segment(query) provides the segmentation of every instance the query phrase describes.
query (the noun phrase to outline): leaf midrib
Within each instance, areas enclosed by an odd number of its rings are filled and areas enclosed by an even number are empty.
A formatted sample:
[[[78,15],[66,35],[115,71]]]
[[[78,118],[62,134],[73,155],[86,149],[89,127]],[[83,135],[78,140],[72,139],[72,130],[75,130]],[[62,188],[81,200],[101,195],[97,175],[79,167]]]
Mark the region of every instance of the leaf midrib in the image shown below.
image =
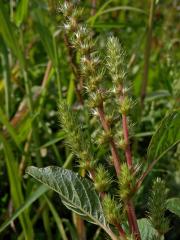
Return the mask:
[[[57,191],[55,188],[51,187],[46,183],[43,182],[39,179],[29,172],[27,170],[27,173],[37,180],[43,184],[44,184],[56,192],[61,196],[62,195],[62,196],[66,201],[71,203],[72,205],[76,205],[65,196]],[[93,217],[91,216],[93,215],[91,215],[85,211],[84,210],[84,209],[78,206],[77,208],[81,210],[82,212],[86,214],[86,216],[87,216],[91,219],[106,231],[107,230],[106,228],[107,226],[102,224],[101,222],[97,221],[97,219]],[[56,179],[55,181],[57,182]]]

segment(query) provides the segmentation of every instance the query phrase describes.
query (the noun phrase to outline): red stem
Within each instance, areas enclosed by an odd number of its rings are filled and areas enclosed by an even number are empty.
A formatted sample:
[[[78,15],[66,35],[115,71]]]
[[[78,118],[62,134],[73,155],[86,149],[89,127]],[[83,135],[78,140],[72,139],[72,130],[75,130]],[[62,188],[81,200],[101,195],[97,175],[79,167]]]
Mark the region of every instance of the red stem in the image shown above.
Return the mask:
[[[110,143],[110,148],[112,156],[113,162],[117,175],[118,176],[119,176],[120,170],[120,160],[116,146],[114,141],[113,138],[111,138]],[[101,122],[105,132],[106,132],[106,133],[110,131],[110,128],[108,123],[105,117],[103,106],[103,105],[99,107],[98,106],[98,111],[100,119]]]
[[[136,191],[140,188],[140,187],[145,178],[152,169],[156,163],[157,163],[158,159],[155,159],[147,168],[146,170],[141,176],[138,181],[136,185],[136,189],[135,187]]]
[[[131,228],[132,232],[135,237],[136,240],[141,240],[141,238],[137,222],[137,220],[134,207],[132,200],[128,200],[127,205],[128,221]]]
[[[134,235],[136,240],[141,240],[141,238],[137,222],[137,218],[135,212],[134,206],[132,200],[128,200],[126,204],[127,204],[127,212],[129,225],[133,234]],[[129,141],[129,134],[128,127],[127,118],[126,114],[122,114],[122,123],[124,139],[126,144],[125,155],[127,164],[130,170],[132,167],[132,158],[130,146]],[[119,87],[120,93],[120,102],[124,100],[124,96],[122,90],[122,86]]]
[[[127,240],[125,231],[124,230],[120,224],[115,224],[115,225],[118,230],[119,234],[123,240]]]
[[[110,140],[110,148],[112,156],[113,162],[116,172],[117,176],[119,176],[120,172],[120,160],[116,146],[114,141],[112,137]],[[108,133],[110,131],[110,127],[107,120],[106,120],[103,106],[103,102],[102,105],[98,107],[98,111],[101,123],[105,132]],[[125,231],[123,229],[120,224],[115,224],[115,225],[117,228],[120,236],[123,240],[127,240]],[[101,193],[101,198],[105,197],[104,196],[104,193]]]

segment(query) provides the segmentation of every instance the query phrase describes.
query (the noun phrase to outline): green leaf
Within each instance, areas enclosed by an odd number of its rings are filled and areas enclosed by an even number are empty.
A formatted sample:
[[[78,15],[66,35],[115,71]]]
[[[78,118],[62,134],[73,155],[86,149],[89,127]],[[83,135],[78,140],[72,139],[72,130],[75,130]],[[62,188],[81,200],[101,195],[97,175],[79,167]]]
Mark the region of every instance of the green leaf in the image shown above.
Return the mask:
[[[11,196],[13,201],[14,206],[15,208],[19,208],[24,201],[24,198],[22,190],[21,181],[19,174],[18,165],[16,160],[14,157],[13,153],[9,144],[1,133],[0,134],[0,141],[1,141],[3,145],[3,149],[5,154],[5,161],[7,169],[10,187]],[[20,222],[22,226],[23,230],[27,240],[33,239],[33,230],[28,211],[26,210],[19,215]]]
[[[57,135],[52,137],[54,138],[50,140],[41,146],[41,148],[45,148],[50,146],[56,143],[57,143],[65,138],[65,134],[64,131],[59,131]]]
[[[13,128],[13,126],[11,124],[8,120],[8,119],[1,108],[0,106],[0,122],[5,126],[8,133],[9,133],[13,140],[16,144],[16,146],[20,149],[18,150],[22,151],[22,146],[21,148],[20,142],[18,138],[18,135],[15,128]]]
[[[106,9],[106,8],[110,3],[116,1],[114,0],[108,0],[110,1],[106,1],[96,13],[96,14],[92,16],[87,20],[92,24],[90,25],[94,25],[95,22],[98,17],[104,14],[106,14],[110,12],[121,11],[119,10],[127,11],[131,11],[139,13],[146,14],[146,13],[143,9],[135,8],[137,7],[127,6],[118,6],[111,8]],[[107,10],[104,10],[105,9]]]
[[[10,22],[8,14],[5,7],[4,6],[1,0],[0,3],[0,32],[2,35],[5,42],[8,46],[8,47],[12,49],[13,53],[15,54],[19,61],[22,67],[24,67],[24,63],[25,64],[23,55],[21,51],[22,48],[19,46],[18,39],[15,33],[15,30],[17,30],[14,25]]]
[[[155,236],[157,233],[157,232],[152,226],[148,220],[149,219],[143,218],[138,220],[138,225],[140,232],[141,236],[141,240],[145,240],[152,239],[154,235]]]
[[[158,160],[169,150],[176,144],[180,141],[180,133],[179,129],[180,117],[180,111],[176,110],[177,111],[173,111],[166,116],[162,121],[159,127],[155,133],[152,137],[151,141],[148,148],[147,158],[149,162],[152,162],[154,160]]]
[[[17,8],[15,15],[15,21],[17,26],[19,27],[26,17],[28,12],[28,8],[29,0],[21,0],[18,5]]]
[[[143,9],[135,8],[137,7],[127,6],[115,6],[117,7],[110,8],[101,12],[101,15],[111,12],[122,10],[127,11],[134,11],[134,12],[146,14],[146,13]]]
[[[4,41],[0,35],[0,55],[2,70],[3,70],[2,72],[4,80],[5,99],[5,107],[7,118],[10,119],[11,113],[11,105],[12,107],[11,100],[11,94],[12,88],[10,68],[10,61],[8,53],[8,50],[6,45]]]
[[[180,198],[170,198],[172,199],[168,199],[167,202],[167,209],[173,213],[180,217]]]
[[[69,170],[58,167],[52,166],[44,168],[39,168],[31,166],[27,168],[26,173],[30,175],[39,181],[45,184],[55,191],[60,194],[62,201],[66,207],[85,217],[89,221],[97,224],[98,225],[106,225],[105,219],[102,208],[100,200],[97,194],[94,189],[93,183],[90,181]]]
[[[38,168],[33,166],[27,167],[26,173],[30,175],[39,181],[43,183],[59,194],[64,205],[69,209],[75,212],[80,215],[88,221],[92,223],[96,224],[103,228],[111,237],[113,240],[117,239],[116,237],[107,226],[105,218],[100,200],[94,188],[93,183],[89,180],[80,176],[76,173],[72,171],[58,167],[54,166],[50,166],[45,168]]]
[[[46,20],[45,16],[46,16],[44,12],[42,10],[38,9],[36,9],[33,16],[36,30],[40,37],[40,39],[44,47],[44,48],[52,62],[54,66],[58,67],[58,63],[56,51],[56,45],[54,37],[52,32]]]
[[[11,224],[11,222],[15,220],[18,217],[35,201],[47,191],[49,189],[46,186],[42,185],[36,189],[28,198],[14,213],[9,219],[0,226],[0,232],[1,232],[7,227]]]
[[[68,238],[65,231],[63,224],[58,212],[57,211],[51,202],[48,198],[49,197],[45,196],[44,197],[50,209],[55,221],[57,225],[57,227],[62,238],[62,240],[68,240]]]
[[[90,21],[91,25],[92,27],[95,22],[98,16],[101,15],[101,14],[106,7],[107,6],[112,2],[115,0],[108,0],[110,1],[106,1],[98,10],[95,15],[91,16],[88,20],[89,23]]]

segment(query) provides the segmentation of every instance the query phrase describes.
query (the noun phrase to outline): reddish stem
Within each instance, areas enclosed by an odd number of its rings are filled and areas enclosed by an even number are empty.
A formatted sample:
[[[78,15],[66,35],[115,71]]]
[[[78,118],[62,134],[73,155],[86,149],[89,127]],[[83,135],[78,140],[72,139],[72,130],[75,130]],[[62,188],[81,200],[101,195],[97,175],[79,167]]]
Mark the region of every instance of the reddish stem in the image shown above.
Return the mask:
[[[146,170],[141,176],[138,181],[136,185],[136,189],[135,187],[136,191],[140,188],[140,187],[145,178],[152,169],[156,163],[157,163],[158,159],[155,159],[147,168]]]
[[[112,156],[113,162],[117,175],[118,176],[119,176],[120,170],[120,160],[116,146],[114,141],[113,138],[111,138],[110,143],[110,148]],[[108,133],[110,131],[110,127],[105,117],[103,106],[103,105],[99,107],[98,106],[98,111],[100,119],[101,122],[105,132]]]
[[[141,238],[137,222],[137,220],[134,207],[132,200],[128,200],[126,204],[127,204],[127,212],[129,225],[133,234],[134,235],[136,240],[141,240]],[[122,114],[122,123],[124,139],[126,144],[125,155],[127,164],[130,170],[132,167],[132,158],[130,146],[129,141],[129,134],[128,127],[127,118],[126,114]],[[122,90],[122,86],[119,86],[120,97],[120,101],[121,103],[124,99],[124,95]]]
[[[134,207],[132,200],[128,200],[127,205],[128,221],[130,225],[132,232],[135,237],[136,240],[141,240],[141,238],[137,222],[137,220]]]
[[[115,225],[118,230],[119,234],[123,240],[127,240],[125,231],[124,230],[120,224],[115,224]]]

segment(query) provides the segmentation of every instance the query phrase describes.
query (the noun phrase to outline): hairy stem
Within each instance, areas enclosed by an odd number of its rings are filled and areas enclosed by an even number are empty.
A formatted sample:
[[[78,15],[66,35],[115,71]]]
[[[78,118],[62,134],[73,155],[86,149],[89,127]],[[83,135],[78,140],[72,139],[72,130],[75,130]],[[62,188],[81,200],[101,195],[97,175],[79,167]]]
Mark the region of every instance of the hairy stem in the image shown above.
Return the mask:
[[[138,181],[136,185],[136,190],[138,190],[142,184],[142,182],[143,182],[145,178],[149,173],[157,162],[158,160],[159,159],[155,159],[147,168],[143,174],[141,176]]]
[[[137,218],[135,212],[134,205],[132,201],[133,200],[128,200],[127,205],[128,223],[129,222],[131,229],[132,232],[136,240],[141,240],[141,238],[137,222]]]
[[[110,148],[112,156],[113,162],[116,172],[116,173],[118,177],[120,173],[120,160],[116,146],[113,138],[111,138],[110,141]],[[104,111],[103,104],[102,105],[98,107],[98,111],[100,120],[104,130],[107,134],[110,131],[110,127],[106,119]],[[117,224],[115,225],[119,233],[120,237],[124,240],[126,240],[126,234],[123,229],[121,225],[119,224]],[[105,197],[104,196],[104,193],[101,193],[101,198]]]
[[[127,208],[127,212],[129,225],[133,234],[135,238],[135,239],[140,240],[141,238],[137,222],[137,218],[135,212],[134,206],[132,201],[130,198],[126,203]],[[132,157],[129,140],[129,133],[128,126],[127,117],[125,113],[123,113],[122,116],[122,125],[124,138],[126,146],[125,151],[125,155],[127,164],[129,168],[130,169],[131,169],[133,165],[132,161]],[[121,103],[124,99],[124,94],[122,90],[122,86],[119,86],[120,92],[120,101]]]
[[[119,176],[120,170],[120,160],[116,146],[113,138],[111,138],[110,141],[110,148],[112,156],[113,162],[117,175],[118,176]],[[104,109],[103,107],[103,103],[99,108],[98,106],[98,111],[101,123],[105,132],[108,133],[110,131],[110,127],[105,117]]]
[[[115,225],[118,230],[120,237],[121,235],[122,240],[127,240],[125,231],[124,230],[120,224],[117,224]]]

